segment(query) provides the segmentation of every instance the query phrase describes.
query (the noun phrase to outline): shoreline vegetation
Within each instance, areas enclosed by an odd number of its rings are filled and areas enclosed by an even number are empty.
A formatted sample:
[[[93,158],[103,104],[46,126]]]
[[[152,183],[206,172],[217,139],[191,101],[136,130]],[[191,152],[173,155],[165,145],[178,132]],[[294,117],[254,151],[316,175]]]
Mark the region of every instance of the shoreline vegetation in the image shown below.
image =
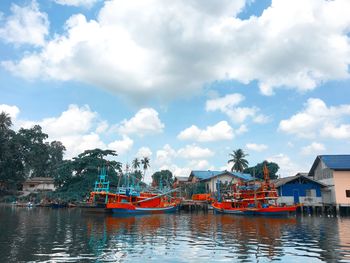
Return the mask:
[[[93,188],[101,167],[106,167],[110,184],[116,187],[127,173],[142,182],[150,165],[150,160],[147,156],[140,159],[136,158],[132,161],[131,166],[117,161],[118,155],[117,151],[96,149],[87,150],[70,159],[64,159],[65,147],[60,141],[50,141],[48,134],[44,133],[38,124],[30,128],[21,128],[17,131],[12,129],[12,120],[7,112],[0,112],[0,202],[31,202],[35,203],[46,202],[81,202],[86,200]],[[228,163],[233,163],[232,170],[248,173],[258,179],[263,179],[263,165],[267,164],[272,179],[276,178],[279,167],[276,163],[264,161],[252,167],[248,167],[248,161],[244,158],[248,155],[239,149],[230,153]],[[24,193],[22,187],[25,180],[35,177],[46,177],[53,178],[56,190],[31,193]],[[175,179],[171,171],[167,170],[155,171],[152,177],[152,186],[172,188]],[[187,185],[181,191],[188,196],[195,194],[206,193],[205,184],[200,183]]]

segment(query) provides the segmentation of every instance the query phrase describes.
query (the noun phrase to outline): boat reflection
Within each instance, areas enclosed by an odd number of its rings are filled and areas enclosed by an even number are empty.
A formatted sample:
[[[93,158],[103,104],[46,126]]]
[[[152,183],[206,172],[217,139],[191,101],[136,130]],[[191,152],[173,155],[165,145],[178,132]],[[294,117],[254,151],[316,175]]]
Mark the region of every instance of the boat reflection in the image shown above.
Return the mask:
[[[90,237],[89,246],[97,257],[102,260],[111,260],[110,256],[120,255],[116,258],[112,258],[112,260],[117,260],[129,254],[135,254],[136,252],[142,254],[144,249],[154,246],[156,249],[156,245],[161,237],[166,244],[169,232],[163,227],[176,229],[174,222],[176,221],[169,215],[148,215],[117,217],[110,214],[102,217],[90,217],[87,221],[88,236]]]

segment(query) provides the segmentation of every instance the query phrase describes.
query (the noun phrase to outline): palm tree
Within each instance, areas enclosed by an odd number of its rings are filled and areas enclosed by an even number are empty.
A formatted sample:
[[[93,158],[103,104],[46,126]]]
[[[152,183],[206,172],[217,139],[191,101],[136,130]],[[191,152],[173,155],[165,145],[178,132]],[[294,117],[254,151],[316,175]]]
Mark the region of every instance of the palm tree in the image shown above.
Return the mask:
[[[233,158],[229,160],[228,159],[228,163],[233,163],[233,165],[231,169],[231,171],[243,172],[243,171],[246,167],[247,169],[249,162],[243,158],[249,155],[247,153],[246,155],[242,149],[236,149],[238,150],[234,150],[231,154],[228,155]]]
[[[140,169],[140,164],[141,164],[138,158],[135,158],[132,162],[132,168],[136,171],[139,167]]]
[[[1,131],[5,131],[9,129],[12,125],[12,121],[11,118],[8,113],[7,113],[3,111],[0,114],[0,129]]]
[[[143,159],[141,159],[141,162],[143,166],[144,173],[144,177],[145,177],[145,173],[146,171],[150,166],[150,161],[149,157],[143,157]]]
[[[116,162],[113,166],[116,172],[122,173],[122,163],[120,162]]]

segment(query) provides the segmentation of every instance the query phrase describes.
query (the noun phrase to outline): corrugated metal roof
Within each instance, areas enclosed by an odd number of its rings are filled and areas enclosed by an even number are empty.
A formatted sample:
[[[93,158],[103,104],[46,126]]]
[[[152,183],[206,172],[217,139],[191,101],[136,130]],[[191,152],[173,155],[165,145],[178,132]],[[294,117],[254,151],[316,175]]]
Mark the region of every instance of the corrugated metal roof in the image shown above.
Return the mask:
[[[350,155],[320,155],[321,160],[323,161],[328,168],[335,170],[350,170]]]
[[[310,176],[314,176],[315,169],[316,169],[318,165],[321,160],[327,167],[331,169],[340,171],[344,170],[345,171],[349,171],[350,169],[350,155],[318,155],[315,160],[310,170],[308,175]]]
[[[33,177],[31,178],[26,180],[25,183],[52,183],[54,182],[54,178],[48,177]]]
[[[280,187],[280,186],[293,181],[301,177],[305,179],[306,180],[316,183],[322,186],[323,187],[327,187],[327,185],[326,185],[321,182],[314,180],[307,176],[300,173],[294,176],[292,176],[276,179],[271,181],[275,184],[276,187]]]
[[[224,171],[210,171],[212,170],[202,171],[197,170],[191,172],[191,175],[196,177],[201,180],[208,180],[219,175],[226,174],[227,174],[231,176],[240,178],[246,181],[254,180],[253,179],[253,177],[249,174],[236,172]]]
[[[183,182],[184,181],[188,181],[188,178],[190,177],[179,176],[175,176],[175,180],[176,179],[179,181]]]

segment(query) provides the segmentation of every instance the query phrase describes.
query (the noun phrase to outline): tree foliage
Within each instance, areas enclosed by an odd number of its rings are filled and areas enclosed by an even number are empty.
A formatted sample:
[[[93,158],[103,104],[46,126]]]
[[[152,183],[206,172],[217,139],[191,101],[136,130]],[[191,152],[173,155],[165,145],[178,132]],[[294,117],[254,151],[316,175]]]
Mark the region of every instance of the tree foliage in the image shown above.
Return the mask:
[[[142,167],[144,172],[143,177],[145,177],[146,170],[150,167],[150,161],[149,157],[143,157],[141,160]]]
[[[24,180],[31,177],[55,177],[59,167],[62,162],[65,149],[61,142],[55,141],[50,143],[44,141],[48,139],[48,135],[42,132],[42,128],[38,125],[33,126],[32,128],[26,129],[22,128],[17,132],[11,129],[12,121],[8,114],[2,112],[0,115],[0,190],[4,191],[11,190],[18,190]]]
[[[243,172],[244,169],[247,168],[249,163],[248,162],[245,158],[245,157],[249,155],[247,153],[246,155],[242,149],[239,149],[235,150],[231,153],[228,155],[232,158],[228,160],[228,163],[233,163],[233,165],[231,169],[231,171]]]
[[[278,164],[273,162],[264,161],[260,163],[259,163],[256,165],[255,166],[244,169],[244,173],[248,173],[255,177],[259,179],[264,179],[263,168],[266,163],[267,169],[268,167],[270,179],[277,179],[277,173],[279,169],[279,168]]]
[[[152,176],[152,184],[153,186],[162,188],[166,187],[171,188],[172,185],[174,180],[172,172],[168,170],[162,170],[155,172]]]

